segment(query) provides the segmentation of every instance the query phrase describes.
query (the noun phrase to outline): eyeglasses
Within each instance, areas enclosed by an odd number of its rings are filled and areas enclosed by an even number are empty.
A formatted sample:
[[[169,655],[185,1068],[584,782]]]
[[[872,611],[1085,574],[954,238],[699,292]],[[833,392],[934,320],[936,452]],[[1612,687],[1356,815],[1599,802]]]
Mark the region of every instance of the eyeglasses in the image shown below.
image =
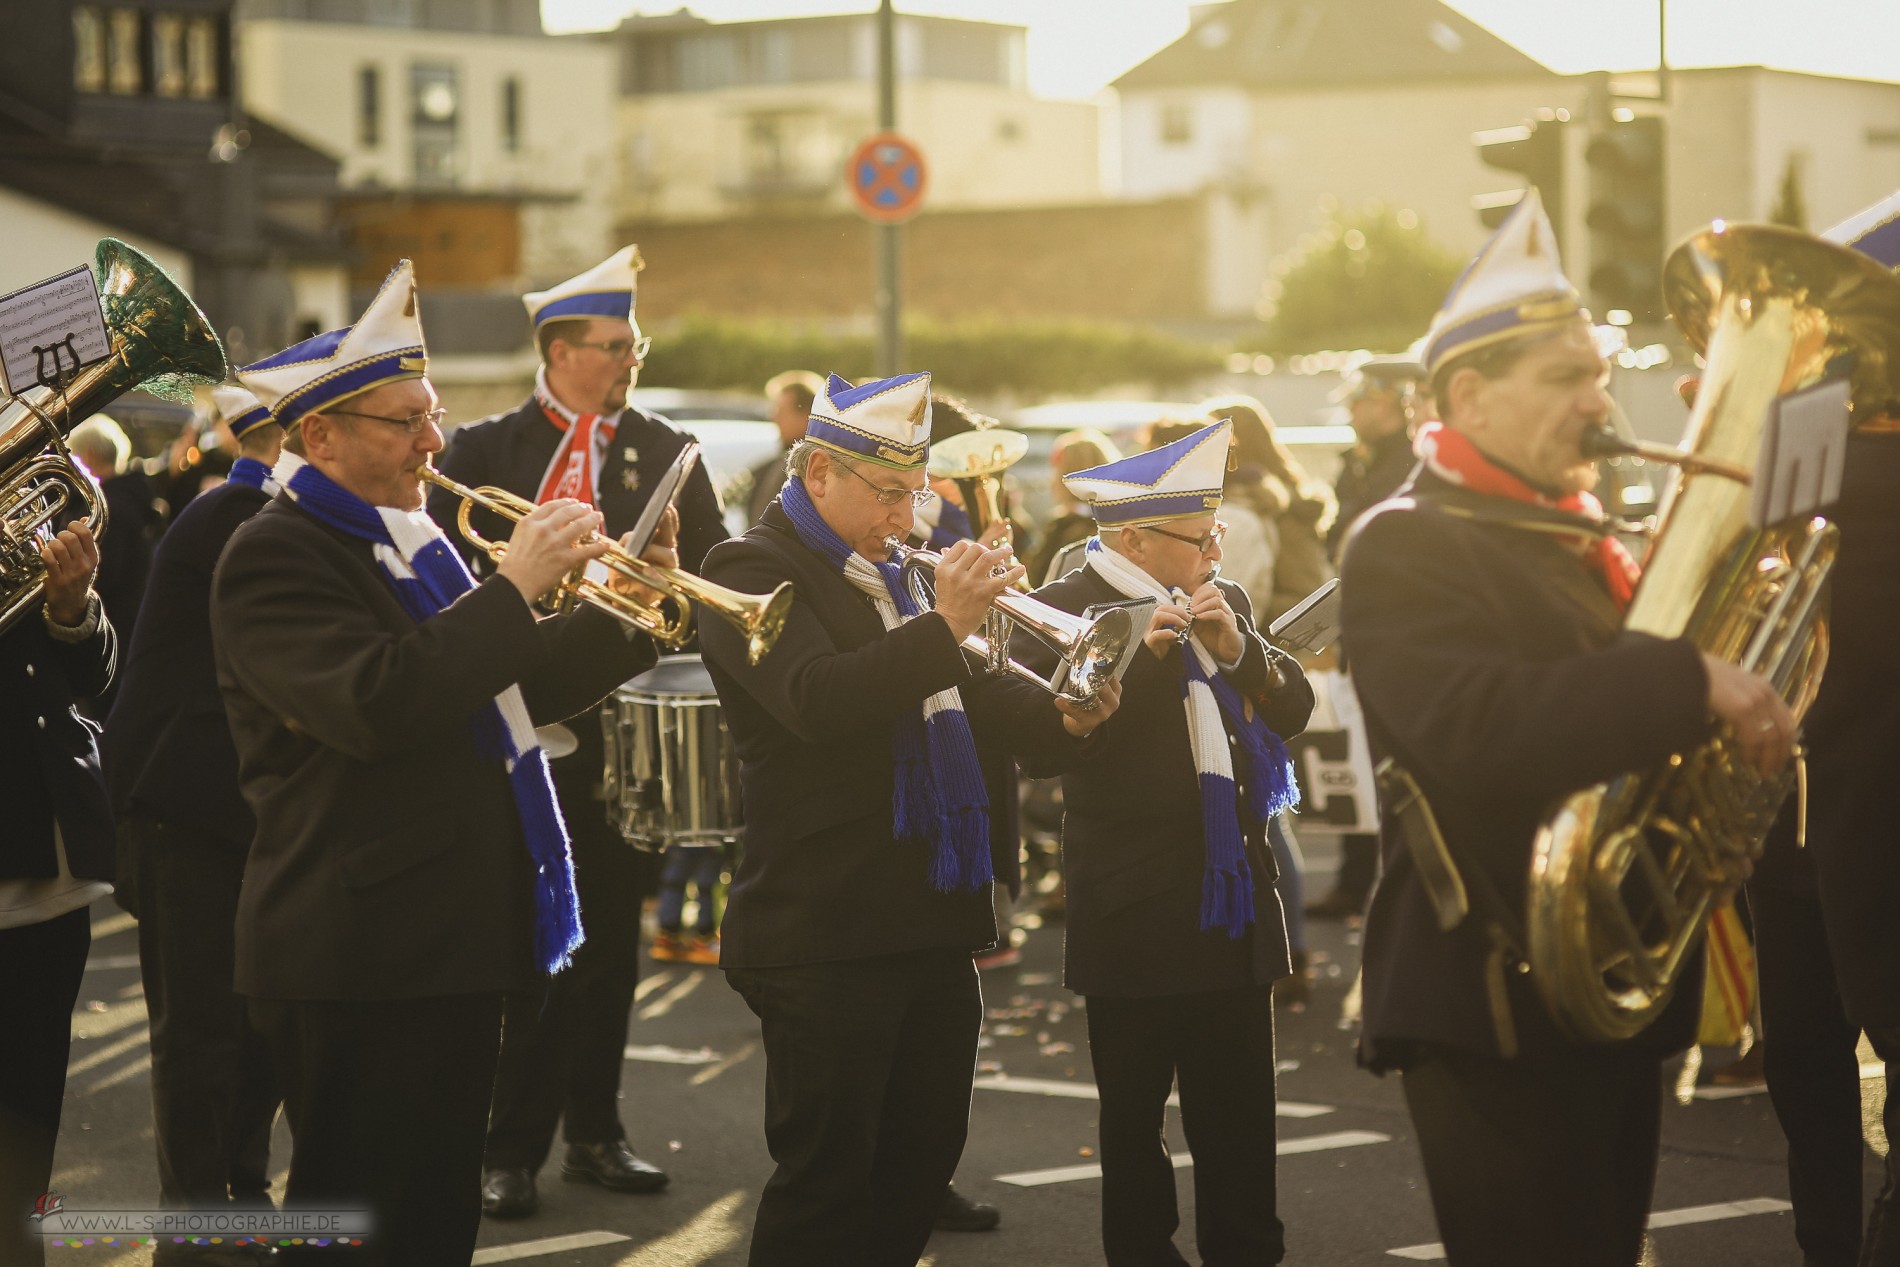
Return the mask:
[[[836,466],[850,473],[871,488],[878,504],[887,507],[896,505],[907,496],[914,507],[921,508],[937,495],[929,488],[914,489],[882,486],[872,481],[844,462],[834,462]]]
[[[566,340],[575,346],[596,348],[607,353],[610,358],[617,360],[626,360],[631,353],[632,360],[643,364],[652,344],[652,336],[643,336],[636,340],[622,339],[601,342],[577,340]]]
[[[334,409],[327,412],[371,419],[403,428],[405,432],[411,435],[419,434],[432,424],[439,428],[446,419],[447,411],[445,407],[438,407],[425,412],[399,418],[348,410]]]
[[[1228,529],[1227,522],[1217,520],[1209,531],[1198,538],[1185,536],[1177,533],[1150,526],[1142,526],[1143,530],[1149,531],[1195,547],[1202,554],[1207,554],[1222,541]]]

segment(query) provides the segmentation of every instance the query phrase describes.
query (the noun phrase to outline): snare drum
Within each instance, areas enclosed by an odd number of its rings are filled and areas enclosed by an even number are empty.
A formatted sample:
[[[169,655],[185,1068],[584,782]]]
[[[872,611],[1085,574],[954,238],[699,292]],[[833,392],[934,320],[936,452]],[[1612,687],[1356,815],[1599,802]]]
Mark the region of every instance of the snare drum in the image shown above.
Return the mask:
[[[709,845],[737,841],[743,826],[738,762],[710,676],[698,654],[666,656],[652,669],[621,686],[601,713],[605,745],[604,789],[609,823],[635,847],[657,850],[674,843]]]

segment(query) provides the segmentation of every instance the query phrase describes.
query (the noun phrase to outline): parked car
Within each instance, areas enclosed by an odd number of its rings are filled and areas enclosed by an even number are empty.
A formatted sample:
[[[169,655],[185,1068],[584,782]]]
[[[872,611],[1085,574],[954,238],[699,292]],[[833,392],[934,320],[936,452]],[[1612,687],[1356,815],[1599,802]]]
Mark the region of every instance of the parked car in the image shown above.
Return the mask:
[[[745,521],[751,493],[753,469],[781,453],[781,443],[775,424],[744,417],[704,417],[684,420],[674,418],[682,430],[694,436],[701,444],[701,459],[724,508],[726,528],[733,536],[742,533],[751,525]]]
[[[630,392],[630,403],[646,412],[658,414],[676,423],[703,420],[770,420],[770,405],[762,393],[639,387]]]

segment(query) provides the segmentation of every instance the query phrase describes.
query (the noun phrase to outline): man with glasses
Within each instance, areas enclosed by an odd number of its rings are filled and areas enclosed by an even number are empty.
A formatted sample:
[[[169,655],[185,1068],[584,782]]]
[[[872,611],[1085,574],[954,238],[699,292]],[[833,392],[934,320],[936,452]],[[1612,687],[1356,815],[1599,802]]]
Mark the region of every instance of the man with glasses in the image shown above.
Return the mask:
[[[494,1218],[522,1217],[539,1208],[535,1176],[546,1161],[559,1125],[565,1137],[562,1177],[630,1194],[658,1191],[669,1177],[631,1150],[619,1112],[620,1079],[640,961],[640,904],[656,882],[650,855],[632,850],[610,827],[599,791],[603,766],[602,731],[596,711],[566,724],[551,770],[573,844],[577,882],[589,939],[570,967],[553,978],[545,992],[512,997],[495,1093],[483,1187],[484,1210]],[[591,270],[524,299],[542,360],[532,397],[515,411],[459,427],[440,464],[444,473],[469,486],[494,485],[539,503],[570,497],[600,511],[610,536],[633,528],[661,475],[691,437],[626,402],[650,346],[635,320],[637,272],[644,266],[636,247],[628,245]],[[703,466],[694,469],[678,499],[680,555],[686,569],[696,571],[712,545],[726,536],[717,495]],[[435,518],[454,539],[459,501],[442,491],[431,500]],[[499,522],[478,514],[475,529],[491,537]]]
[[[369,1208],[374,1221],[365,1243],[370,1264],[467,1263],[477,1236],[482,1149],[501,1036],[503,997],[562,967],[582,939],[567,839],[533,725],[576,714],[657,659],[652,641],[593,608],[539,622],[532,606],[574,569],[603,554],[599,513],[573,498],[541,505],[512,528],[497,574],[477,585],[424,508],[422,469],[443,443],[408,263],[402,263],[355,325],[321,335],[240,370],[239,379],[289,432],[273,478],[282,491],[234,533],[213,575],[211,609],[215,660],[243,791],[257,822],[237,903],[234,982],[271,1051],[294,1141],[286,1199],[310,1208]],[[665,565],[677,556],[657,545],[645,557]],[[308,1246],[296,1252],[326,1261],[335,1250]]]
[[[1166,1102],[1178,1085],[1182,1121],[1194,1159],[1196,1244],[1206,1263],[1277,1263],[1285,1248],[1276,1206],[1273,982],[1290,974],[1290,954],[1265,824],[1298,795],[1284,739],[1303,730],[1315,701],[1297,661],[1269,646],[1254,627],[1245,590],[1215,576],[1226,526],[1218,519],[1232,426],[1224,420],[1153,450],[1066,476],[1065,487],[1097,520],[1081,567],[1034,593],[1041,601],[1074,614],[1102,605],[1151,600],[1156,604],[1142,644],[1125,673],[1120,713],[1098,738],[1094,756],[1063,773],[1063,863],[1067,889],[1065,981],[1086,1000],[1090,1049],[1100,1100],[1103,1244],[1110,1267],[1161,1267],[1185,1262],[1172,1240],[1178,1220],[1173,1169],[1162,1137]],[[1037,639],[1013,638],[1011,656],[1042,672],[1054,668],[1053,654]]]
[[[789,455],[790,478],[760,524],[710,554],[705,575],[723,585],[759,593],[791,580],[796,602],[776,647],[755,666],[730,628],[702,628],[705,656],[742,763],[748,835],[722,928],[722,963],[730,983],[760,1019],[766,1059],[766,1140],[777,1167],[760,1197],[750,1254],[751,1263],[909,1267],[924,1249],[964,1143],[982,1006],[972,954],[995,944],[988,807],[976,755],[977,740],[1002,743],[1033,773],[1048,774],[1085,755],[1085,738],[1113,712],[1120,692],[1110,689],[1092,710],[1056,700],[1016,676],[976,677],[959,644],[981,625],[993,599],[1024,572],[1007,550],[965,541],[948,546],[936,571],[933,609],[920,611],[886,545],[910,533],[916,506],[930,497],[924,470],[931,423],[928,373],[851,385],[833,375],[814,404],[807,433]]]

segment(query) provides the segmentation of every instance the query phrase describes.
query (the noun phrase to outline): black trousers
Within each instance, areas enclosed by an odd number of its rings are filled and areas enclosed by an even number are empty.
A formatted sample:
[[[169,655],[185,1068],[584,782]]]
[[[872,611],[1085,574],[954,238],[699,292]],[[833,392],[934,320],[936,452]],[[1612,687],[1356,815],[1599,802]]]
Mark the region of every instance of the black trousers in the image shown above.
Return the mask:
[[[1193,1159],[1197,1248],[1206,1267],[1249,1267],[1282,1261],[1285,1233],[1276,1208],[1276,1138],[1272,996],[1268,986],[1148,998],[1087,997],[1090,1050],[1100,1098],[1103,1242],[1109,1267],[1176,1267],[1187,1262],[1171,1239],[1179,1224],[1175,1176],[1164,1138],[1165,1101],[1178,1083],[1183,1130]]]
[[[1639,1260],[1657,1163],[1662,1086],[1659,1060],[1654,1057],[1576,1057],[1532,1065],[1435,1048],[1403,1071],[1403,1084],[1448,1262],[1454,1267],[1633,1267]]]
[[[610,1143],[626,1137],[617,1107],[630,1019],[640,965],[640,909],[651,865],[608,827],[601,803],[583,798],[563,784],[561,801],[573,843],[576,881],[586,939],[569,966],[538,990],[507,996],[500,1065],[495,1084],[484,1167],[538,1171],[545,1162],[559,1125],[570,1144]]]
[[[484,1129],[499,1049],[501,994],[485,994],[379,1001],[312,1001],[250,1000],[251,1019],[268,1041],[293,1138],[286,1204],[371,1210],[376,1226],[362,1253],[339,1255],[334,1248],[302,1251],[290,1260],[329,1263],[359,1261],[373,1267],[468,1267],[480,1222],[480,1180]]]
[[[72,1015],[91,941],[90,911],[83,907],[54,919],[0,931],[0,1061],[0,1263],[37,1267],[44,1261],[42,1240],[30,1231],[29,1214],[49,1187],[70,1052]]]
[[[154,1126],[161,1204],[168,1208],[216,1208],[231,1200],[262,1200],[267,1190],[270,1130],[280,1101],[263,1039],[250,1025],[244,1000],[234,992],[234,923],[244,864],[242,853],[219,841],[145,817],[131,817],[120,822],[121,856],[134,859],[137,870],[139,959],[150,1026]]]
[[[982,1003],[969,951],[935,950],[840,962],[728,971],[728,981],[760,1019],[767,1064],[765,1133],[776,1168],[761,1194],[750,1250],[750,1267],[911,1267],[921,1255],[964,1145]]]
[[[1764,1039],[1765,1074],[1773,1107],[1788,1143],[1788,1170],[1796,1240],[1811,1267],[1855,1267],[1862,1238],[1862,1176],[1865,1150],[1861,1130],[1861,1089],[1856,1050],[1861,1028],[1848,1017],[1837,983],[1813,867],[1806,852],[1795,848],[1791,816],[1777,824],[1747,894],[1756,937]]]

